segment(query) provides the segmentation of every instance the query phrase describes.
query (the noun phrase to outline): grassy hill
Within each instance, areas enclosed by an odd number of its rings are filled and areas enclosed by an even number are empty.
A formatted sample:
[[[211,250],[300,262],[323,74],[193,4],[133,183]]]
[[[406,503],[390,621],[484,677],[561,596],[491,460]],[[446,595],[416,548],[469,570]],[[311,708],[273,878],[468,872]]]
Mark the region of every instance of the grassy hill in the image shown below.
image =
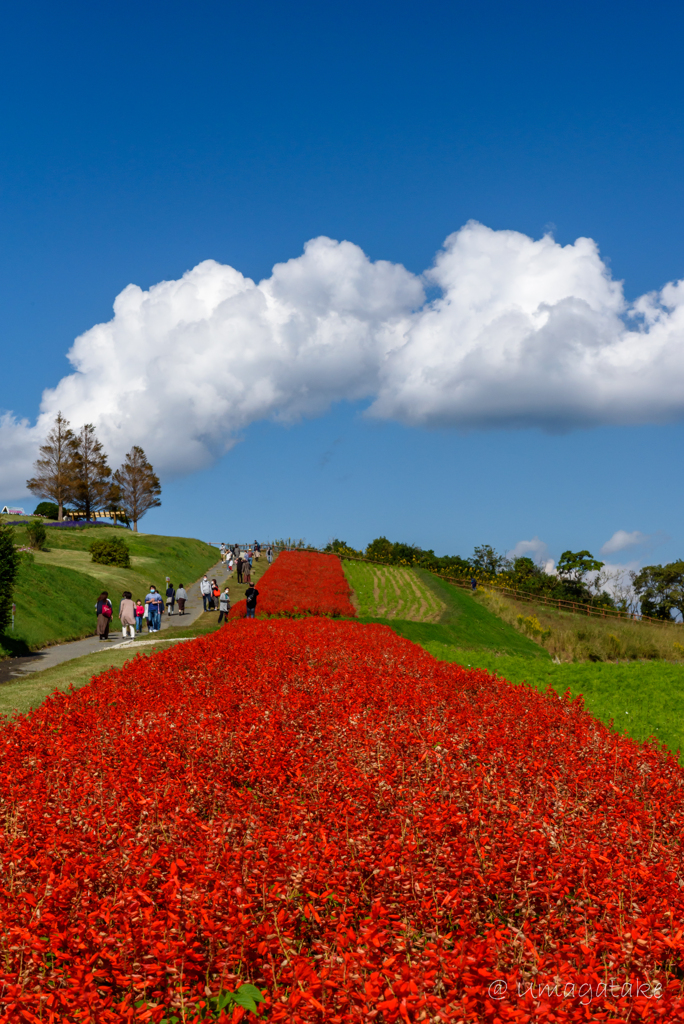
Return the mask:
[[[536,619],[535,627],[539,627],[548,633],[542,644],[552,657],[564,662],[591,661],[597,662],[608,661],[618,662],[653,659],[684,662],[684,628],[681,624],[634,621],[607,616],[605,618],[570,612],[532,601],[518,601],[493,589],[484,589],[476,594],[476,601],[507,623],[525,630],[532,619]]]
[[[165,576],[170,576],[175,587],[182,582],[188,587],[218,560],[216,549],[199,540],[131,533],[127,528],[100,527],[47,529],[47,551],[24,556],[14,594],[16,608],[15,631],[0,638],[0,656],[23,653],[54,643],[78,638],[95,633],[94,604],[101,590],[108,590],[115,612],[113,627],[119,629],[118,603],[123,590],[130,590],[134,598],[144,597],[152,583],[160,590],[165,590]],[[88,551],[92,541],[103,536],[122,536],[131,550],[131,569],[94,564]],[[17,545],[28,544],[25,528],[15,527],[15,536]]]
[[[374,565],[343,560],[343,568],[354,593],[360,620],[370,622],[386,622],[399,634],[424,646],[434,643],[462,649],[486,650],[495,653],[548,659],[548,654],[535,643],[473,599],[472,595],[443,582],[426,571]]]
[[[652,625],[591,618],[506,599],[495,593],[473,594],[450,585],[422,570],[413,570],[419,586],[430,590],[443,606],[438,622],[405,620],[394,617],[400,606],[398,599],[391,601],[391,594],[401,590],[401,574],[411,571],[344,561],[344,569],[350,584],[354,588],[361,621],[384,621],[398,633],[419,644],[437,658],[487,670],[517,684],[527,684],[544,691],[550,687],[560,694],[569,692],[572,697],[582,696],[589,711],[602,721],[640,741],[654,737],[674,752],[684,748],[684,666],[662,658],[678,658],[680,653],[673,644],[684,641],[682,627]],[[552,631],[543,645],[524,635],[517,617],[538,616],[541,626]],[[549,645],[556,656],[564,653],[566,660],[560,663],[550,657]],[[398,572],[396,586],[389,585],[386,576]],[[386,582],[373,582],[380,569]],[[385,613],[383,619],[371,615],[382,608]]]

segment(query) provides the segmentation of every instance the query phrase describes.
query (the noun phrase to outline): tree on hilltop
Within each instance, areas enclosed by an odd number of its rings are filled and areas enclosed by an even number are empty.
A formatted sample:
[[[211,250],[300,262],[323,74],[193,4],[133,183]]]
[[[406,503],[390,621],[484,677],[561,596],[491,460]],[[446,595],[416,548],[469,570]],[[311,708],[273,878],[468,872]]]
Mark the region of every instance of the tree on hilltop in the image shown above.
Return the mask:
[[[491,545],[483,544],[474,548],[474,552],[469,561],[474,570],[479,570],[486,574],[494,576],[510,567],[510,561],[503,555],[498,553]]]
[[[141,447],[135,445],[126,456],[124,463],[114,474],[114,482],[119,492],[119,504],[132,524],[134,532],[138,532],[138,522],[149,509],[161,506],[161,488],[159,479]]]
[[[393,544],[386,537],[382,536],[372,541],[367,547],[365,551],[365,557],[372,560],[376,560],[382,562],[391,562],[393,554]]]
[[[639,597],[642,614],[671,621],[673,609],[684,617],[684,561],[679,560],[662,566],[660,565],[646,566],[633,576],[633,587]]]
[[[89,519],[92,512],[104,509],[111,503],[111,472],[102,444],[97,438],[93,424],[85,424],[76,436],[74,451],[72,479],[70,491],[70,500],[76,510],[85,514],[85,518]]]
[[[73,482],[74,462],[77,443],[76,435],[70,428],[69,421],[64,418],[60,411],[57,415],[54,426],[47,436],[45,444],[40,447],[40,456],[34,465],[34,476],[26,482],[27,489],[40,497],[52,499],[58,506],[58,521],[63,522],[63,504],[70,499]]]

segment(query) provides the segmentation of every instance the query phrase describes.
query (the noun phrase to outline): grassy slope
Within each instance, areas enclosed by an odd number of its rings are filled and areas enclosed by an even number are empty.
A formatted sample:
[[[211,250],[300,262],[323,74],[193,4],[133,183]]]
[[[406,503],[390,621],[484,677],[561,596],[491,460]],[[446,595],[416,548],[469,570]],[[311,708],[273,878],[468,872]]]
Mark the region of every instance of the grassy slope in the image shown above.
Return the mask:
[[[411,569],[399,567],[391,567],[344,560],[343,569],[354,594],[354,600],[358,614],[364,617],[407,619],[411,621],[438,622],[446,606],[431,590],[422,583]]]
[[[394,617],[401,606],[400,599],[396,597],[396,607],[389,606],[385,616],[367,614],[377,607],[370,578],[357,571],[358,563],[342,561],[343,567],[352,588],[359,584],[359,592],[356,596],[359,609],[359,622],[383,622],[390,625],[395,632],[423,646],[432,643],[537,658],[548,659],[548,653],[474,600],[470,594],[443,582],[425,570],[410,570],[419,584],[419,589],[432,593],[442,609],[438,622],[408,620]],[[405,587],[402,574],[408,570],[391,567],[382,567],[390,573],[397,574],[399,594]],[[385,588],[383,600],[390,594],[389,588]]]
[[[551,631],[544,645],[551,655],[563,662],[582,661],[620,661],[658,659],[679,662],[684,661],[684,629],[681,624],[665,624],[605,618],[558,610],[540,603],[519,601],[491,590],[483,590],[476,599],[509,624],[516,623],[518,616],[535,616],[543,628]]]
[[[421,645],[437,658],[469,666],[482,667],[517,684],[525,682],[543,691],[550,686],[559,693],[570,692],[573,697],[582,695],[589,711],[599,719],[640,741],[654,736],[672,750],[684,749],[684,666],[662,661],[620,663],[586,661],[555,664],[546,651],[493,613],[496,606],[439,580],[420,569],[418,574],[426,586],[431,586],[448,608],[439,623],[421,623],[390,619],[383,620],[401,635]],[[582,632],[588,628],[615,630],[614,626],[576,616],[564,616],[573,620],[568,627]],[[379,621],[363,616],[361,621]],[[624,628],[639,629],[637,625]]]
[[[0,715],[10,716],[16,713],[24,713],[40,704],[54,690],[67,691],[71,687],[78,689],[90,682],[92,677],[113,667],[120,667],[135,656],[148,656],[168,648],[168,644],[157,644],[141,638],[140,649],[134,652],[130,649],[119,650],[111,649],[85,656],[27,676],[0,686]],[[217,628],[217,616],[205,613],[187,630],[176,629],[163,632],[163,639],[176,634],[189,638],[201,636]]]
[[[33,565],[23,562],[14,596],[17,608],[15,631],[5,642],[0,637],[0,653],[25,653],[25,646],[35,649],[49,644],[93,634],[95,627],[94,603],[103,588],[109,592],[115,611],[114,628],[119,628],[118,603],[123,589],[131,590],[134,597],[144,597],[151,584],[164,591],[166,574],[171,576],[175,587],[181,582],[188,586],[217,561],[217,550],[199,540],[140,534],[136,535],[125,529],[95,527],[81,530],[48,530],[48,551],[35,553]],[[129,569],[92,564],[88,549],[93,539],[113,535],[123,536],[130,548],[132,565]],[[16,542],[20,545],[26,543],[25,529],[16,528]]]

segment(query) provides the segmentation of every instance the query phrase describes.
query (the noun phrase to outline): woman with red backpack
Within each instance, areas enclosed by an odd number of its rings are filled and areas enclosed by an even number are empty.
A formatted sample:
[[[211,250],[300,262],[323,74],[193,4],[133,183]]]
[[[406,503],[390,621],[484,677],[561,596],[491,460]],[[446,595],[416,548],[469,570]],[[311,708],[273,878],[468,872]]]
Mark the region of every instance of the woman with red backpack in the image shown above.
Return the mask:
[[[96,604],[97,620],[97,634],[100,641],[107,641],[109,638],[109,630],[113,612],[111,603],[108,598],[108,592],[102,592]]]

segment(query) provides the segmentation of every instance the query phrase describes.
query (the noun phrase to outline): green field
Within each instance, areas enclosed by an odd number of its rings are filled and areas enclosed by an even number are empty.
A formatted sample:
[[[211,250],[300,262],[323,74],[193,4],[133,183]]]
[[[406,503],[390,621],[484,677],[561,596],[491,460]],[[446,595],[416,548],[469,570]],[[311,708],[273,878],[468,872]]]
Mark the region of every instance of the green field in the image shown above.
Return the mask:
[[[370,566],[343,560],[343,567],[351,587],[356,592],[355,581],[359,580],[363,588],[359,594],[355,594],[361,621],[383,622],[390,625],[399,634],[424,646],[431,642],[460,648],[474,648],[498,653],[548,659],[547,652],[473,599],[471,594],[449,585],[426,571],[391,567]],[[412,575],[425,603],[432,598],[439,613],[436,621],[417,621],[399,616],[406,603],[401,603],[402,588],[406,589],[405,574]],[[395,587],[385,584],[382,604],[375,600],[371,575],[359,571],[359,566],[372,572],[382,569],[387,574],[396,574],[397,582]],[[384,616],[371,613],[382,608],[386,609]],[[393,605],[390,599],[393,593],[397,594]]]
[[[92,527],[81,529],[47,529],[47,550],[23,557],[14,595],[16,607],[15,630],[0,638],[0,656],[19,654],[54,643],[90,635],[95,631],[94,606],[100,591],[107,590],[114,606],[113,628],[119,628],[118,605],[123,590],[130,590],[135,598],[144,597],[152,583],[160,590],[165,590],[165,577],[169,574],[175,587],[182,581],[188,587],[218,560],[217,549],[195,539],[136,534],[124,528]],[[88,549],[93,540],[104,536],[122,536],[131,550],[131,569],[93,564]],[[26,530],[18,526],[14,531],[17,545],[27,544]]]
[[[639,741],[654,737],[675,752],[684,746],[684,665],[662,660],[603,661],[583,660],[556,663],[545,648],[524,635],[513,624],[521,610],[517,607],[503,608],[497,594],[493,599],[477,595],[445,583],[424,570],[413,570],[422,586],[431,590],[444,606],[438,622],[409,621],[388,615],[372,616],[374,592],[368,581],[377,567],[361,564],[369,573],[365,575],[347,567],[359,564],[344,562],[345,572],[352,588],[358,580],[360,593],[357,597],[361,622],[383,621],[398,633],[423,647],[436,658],[461,664],[467,667],[481,667],[516,684],[526,683],[543,691],[551,687],[560,694],[568,692],[574,697],[582,695],[588,710],[598,719]],[[622,638],[614,624],[562,612],[556,621],[552,610],[543,615],[544,625],[548,623],[560,633],[558,622],[562,621],[566,635],[572,631],[579,641],[592,637],[587,649],[592,657],[600,640],[612,632]],[[641,623],[626,624],[621,627],[628,636],[639,631]],[[381,567],[388,573],[410,571]],[[536,610],[521,606],[527,616]],[[645,630],[650,634],[660,627],[654,626]],[[386,585],[384,593],[392,593]]]
[[[344,560],[343,568],[354,595],[354,601],[358,614],[363,617],[398,619],[420,622],[438,622],[446,608],[444,602],[408,568],[392,567]]]

